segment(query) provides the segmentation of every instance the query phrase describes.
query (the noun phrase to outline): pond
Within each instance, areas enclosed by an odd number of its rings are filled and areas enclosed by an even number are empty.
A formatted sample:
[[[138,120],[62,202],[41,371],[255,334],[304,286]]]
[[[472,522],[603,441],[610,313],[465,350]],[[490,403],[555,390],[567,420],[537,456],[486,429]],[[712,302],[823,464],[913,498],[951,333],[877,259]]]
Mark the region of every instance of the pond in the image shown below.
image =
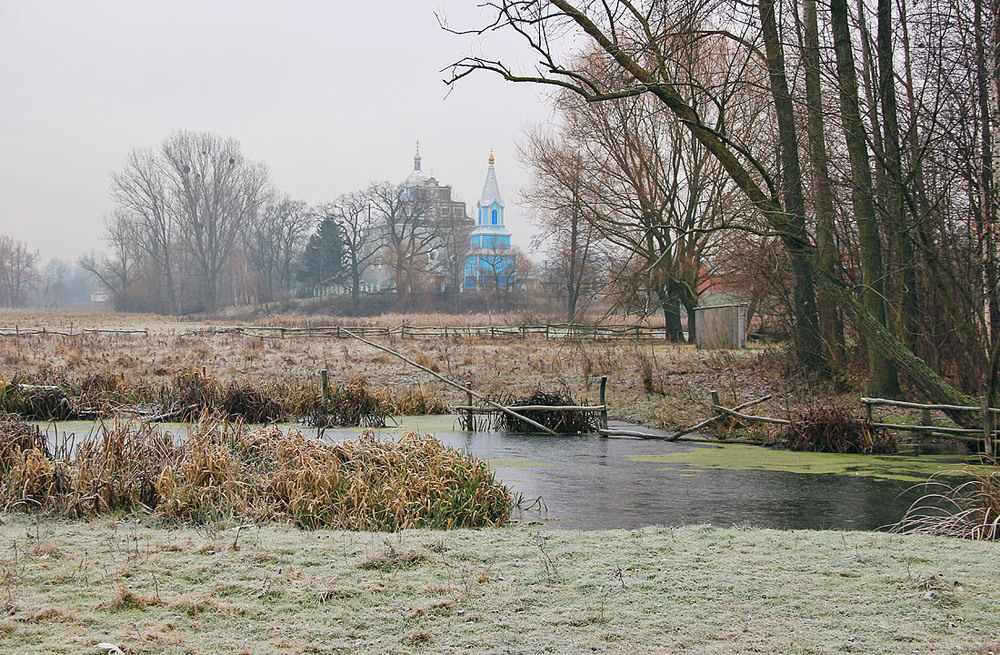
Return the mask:
[[[873,530],[894,524],[926,490],[921,483],[937,472],[958,472],[971,457],[959,453],[886,456],[882,457],[788,452],[750,446],[608,438],[592,435],[559,436],[489,432],[470,433],[458,431],[458,418],[451,416],[399,417],[400,428],[378,431],[387,436],[409,431],[433,434],[446,444],[488,461],[499,479],[523,497],[523,505],[534,507],[519,512],[518,521],[571,529],[633,529],[648,525],[713,524],[719,526],[748,526],[764,528]],[[321,437],[333,441],[358,437],[358,428],[326,430]],[[59,435],[75,432],[78,438],[90,431],[89,423],[59,423]],[[183,435],[184,426],[176,424],[164,428]],[[42,427],[52,434],[52,423]]]

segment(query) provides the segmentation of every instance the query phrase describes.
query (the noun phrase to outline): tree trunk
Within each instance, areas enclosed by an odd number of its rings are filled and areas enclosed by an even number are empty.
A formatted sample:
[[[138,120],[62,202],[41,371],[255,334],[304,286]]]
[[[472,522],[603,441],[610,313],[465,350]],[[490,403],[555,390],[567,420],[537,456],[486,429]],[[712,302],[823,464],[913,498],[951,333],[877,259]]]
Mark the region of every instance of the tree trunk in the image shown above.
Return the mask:
[[[804,41],[803,56],[807,102],[809,150],[812,167],[812,184],[816,216],[816,236],[819,264],[824,273],[834,277],[838,259],[834,239],[836,232],[834,198],[829,171],[829,162],[825,143],[817,13],[815,0],[803,0]],[[847,359],[844,336],[843,324],[833,297],[823,289],[817,291],[817,300],[820,329],[828,359],[835,368],[844,367]]]
[[[883,126],[884,167],[885,177],[882,192],[883,205],[889,226],[897,237],[902,278],[900,293],[900,330],[902,341],[910,347],[914,347],[919,324],[918,286],[914,264],[914,251],[909,227],[905,218],[903,199],[903,179],[893,56],[892,15],[892,0],[878,0],[877,19],[877,47],[879,82],[879,97],[881,102]]]
[[[833,30],[833,42],[837,63],[837,75],[840,87],[840,104],[846,142],[851,164],[853,207],[858,228],[861,253],[863,304],[871,320],[884,327],[888,325],[885,305],[881,240],[873,199],[872,178],[864,128],[861,119],[858,98],[858,87],[851,41],[847,0],[831,0],[831,23]],[[886,398],[900,395],[896,368],[884,349],[869,340],[868,347],[869,379],[868,393]]]
[[[807,238],[805,226],[805,211],[793,103],[788,89],[780,37],[777,29],[774,0],[759,0],[758,6],[760,14],[771,89],[779,131],[780,156],[782,173],[781,182],[784,208],[789,227],[803,238]],[[807,261],[793,253],[791,261],[795,279],[794,296],[797,359],[808,368],[815,368],[823,364],[822,349],[815,296],[811,273]]]
[[[974,0],[977,99],[980,117],[981,143],[979,174],[980,214],[979,221],[979,233],[983,251],[985,286],[987,301],[987,323],[991,328],[987,334],[992,337],[1000,323],[1000,292],[998,292],[996,265],[992,231],[997,219],[996,200],[994,196],[994,164],[992,160],[992,125],[990,111],[990,88],[988,66],[986,58],[985,45],[986,37],[982,5],[985,0]]]

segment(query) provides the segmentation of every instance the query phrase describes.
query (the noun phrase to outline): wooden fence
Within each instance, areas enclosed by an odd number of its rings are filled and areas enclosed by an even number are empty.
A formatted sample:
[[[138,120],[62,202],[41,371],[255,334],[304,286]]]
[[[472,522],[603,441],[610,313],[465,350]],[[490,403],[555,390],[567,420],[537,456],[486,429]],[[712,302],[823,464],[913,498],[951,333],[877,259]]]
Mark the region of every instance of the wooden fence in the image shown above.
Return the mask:
[[[297,327],[239,325],[233,326],[216,326],[189,330],[187,334],[237,334],[261,338],[318,337],[350,338],[351,334],[366,337],[386,337],[395,336],[405,339],[475,338],[484,339],[609,340],[668,341],[667,328],[638,325],[594,325],[559,323],[535,325],[437,326],[418,326],[405,323],[395,326],[376,326],[324,325]],[[43,327],[24,328],[14,327],[0,327],[0,337],[42,335],[75,336],[81,334],[130,334],[149,335],[149,329],[134,330],[87,328],[80,330],[62,328],[54,329]]]
[[[890,430],[911,432],[942,436],[956,440],[983,443],[989,453],[992,444],[997,442],[998,437],[996,416],[1000,413],[1000,408],[929,404],[925,404],[877,398],[862,397],[859,402],[864,406],[866,417],[873,427]],[[980,414],[983,418],[983,426],[979,428],[965,428],[939,425],[935,424],[933,412],[954,412]],[[919,423],[888,423],[874,420],[873,408],[881,406],[915,410],[921,411]],[[716,393],[712,392],[712,408],[720,416],[729,416],[743,421],[782,425],[790,425],[791,421],[787,419],[750,415],[720,405]]]

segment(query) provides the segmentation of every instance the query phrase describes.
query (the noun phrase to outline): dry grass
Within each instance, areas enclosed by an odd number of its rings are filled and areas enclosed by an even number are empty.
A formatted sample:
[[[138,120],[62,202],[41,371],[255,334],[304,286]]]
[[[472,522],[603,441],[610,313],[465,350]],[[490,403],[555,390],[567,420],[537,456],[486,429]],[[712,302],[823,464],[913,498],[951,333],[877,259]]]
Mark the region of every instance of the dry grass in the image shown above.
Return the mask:
[[[331,389],[360,377],[383,401],[387,412],[405,414],[442,411],[448,406],[465,404],[464,394],[376,349],[356,341],[291,333],[284,338],[262,338],[232,333],[213,333],[206,323],[176,322],[162,317],[107,315],[89,317],[37,314],[29,324],[24,316],[8,318],[5,324],[63,327],[73,320],[75,328],[102,326],[149,328],[149,335],[91,334],[0,337],[0,370],[27,383],[64,385],[70,399],[94,376],[120,376],[135,393],[127,394],[109,385],[101,401],[107,406],[149,402],[161,410],[182,407],[181,382],[198,370],[207,384],[217,383],[219,393],[232,383],[253,388],[281,405],[286,417],[306,417],[314,411],[319,397],[319,369],[329,369]],[[476,391],[486,394],[524,396],[536,389],[564,388],[581,403],[597,404],[597,377],[609,375],[608,399],[612,416],[658,427],[683,427],[710,415],[708,391],[717,388],[726,400],[746,400],[774,392],[773,404],[793,407],[806,402],[812,393],[829,394],[829,388],[815,389],[795,378],[779,348],[723,354],[700,351],[689,345],[530,339],[493,340],[476,338],[402,339],[396,336],[379,341],[435,368],[454,381],[472,380]],[[489,316],[400,315],[358,320],[358,324],[385,325],[485,324]],[[256,322],[293,327],[349,322],[344,318],[268,316]],[[494,324],[516,324],[531,317],[493,316]]]
[[[0,461],[0,505],[6,509],[38,509],[72,517],[139,511],[171,520],[205,523],[225,518],[261,521],[288,521],[303,527],[334,527],[352,530],[394,530],[417,527],[445,528],[501,525],[507,521],[514,501],[506,487],[496,481],[486,463],[446,447],[433,438],[409,434],[394,442],[366,435],[357,440],[331,444],[274,428],[255,430],[206,418],[190,427],[188,438],[179,443],[148,424],[133,420],[119,420],[103,425],[70,458],[54,459],[32,439],[19,436],[23,430],[15,424],[0,424],[4,456]]]

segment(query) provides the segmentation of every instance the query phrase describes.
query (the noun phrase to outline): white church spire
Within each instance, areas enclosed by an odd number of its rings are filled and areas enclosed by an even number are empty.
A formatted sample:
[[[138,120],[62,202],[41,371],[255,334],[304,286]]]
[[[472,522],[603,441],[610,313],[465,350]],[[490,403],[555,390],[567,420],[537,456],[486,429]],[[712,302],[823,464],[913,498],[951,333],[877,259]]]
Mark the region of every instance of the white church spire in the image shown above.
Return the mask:
[[[503,202],[500,193],[494,165],[495,159],[491,150],[489,161],[489,166],[481,198],[478,205],[482,208],[490,207],[494,202],[503,208]]]

